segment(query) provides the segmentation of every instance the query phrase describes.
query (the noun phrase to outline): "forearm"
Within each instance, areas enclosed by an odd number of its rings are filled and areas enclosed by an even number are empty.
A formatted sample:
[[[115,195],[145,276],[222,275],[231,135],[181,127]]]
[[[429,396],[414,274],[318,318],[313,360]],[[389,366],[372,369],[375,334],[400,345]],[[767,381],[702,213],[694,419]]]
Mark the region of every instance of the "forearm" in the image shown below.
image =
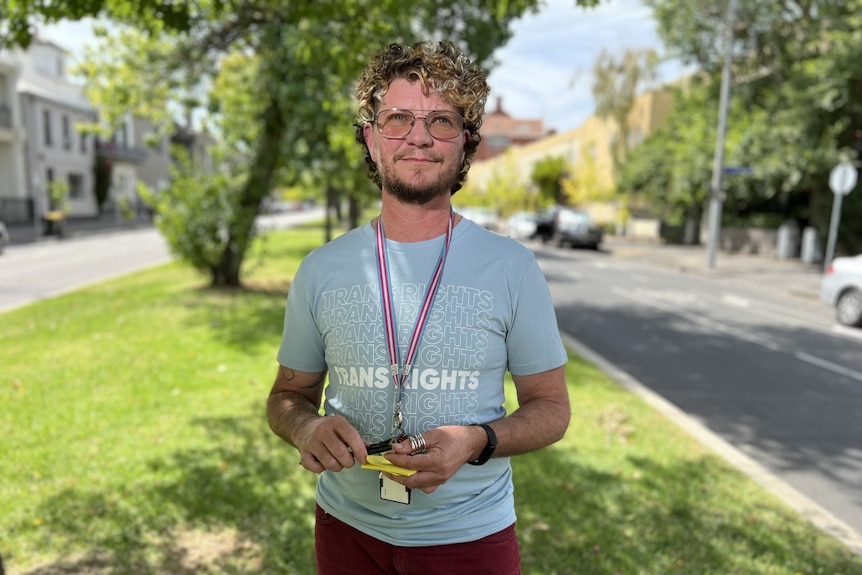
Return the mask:
[[[570,420],[570,413],[568,402],[564,404],[548,400],[535,400],[521,406],[507,417],[490,423],[497,437],[497,448],[494,457],[505,457],[519,455],[541,449],[558,441],[564,436]],[[481,445],[477,453],[481,451],[487,442],[487,438],[483,430],[479,438]]]
[[[570,420],[570,405],[565,378],[565,365],[545,372],[526,376],[513,376],[518,396],[519,407],[508,416],[490,424],[497,437],[496,457],[517,455],[543,448],[559,440],[564,436]],[[479,433],[475,433],[477,455],[487,444],[487,436],[482,429]]]
[[[267,402],[267,413],[269,426],[275,434],[294,447],[298,447],[299,438],[305,429],[320,417],[318,406],[313,405],[308,399],[299,393],[289,391],[271,392]]]

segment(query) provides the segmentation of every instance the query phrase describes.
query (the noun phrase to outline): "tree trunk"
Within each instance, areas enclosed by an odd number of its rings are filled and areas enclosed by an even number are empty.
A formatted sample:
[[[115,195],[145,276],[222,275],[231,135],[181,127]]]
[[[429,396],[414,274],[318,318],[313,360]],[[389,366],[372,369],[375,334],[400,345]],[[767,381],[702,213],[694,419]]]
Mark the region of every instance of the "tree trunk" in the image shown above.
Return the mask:
[[[271,96],[269,104],[262,118],[264,128],[258,146],[256,155],[247,180],[241,190],[237,209],[232,218],[228,223],[228,239],[218,264],[211,269],[211,287],[241,287],[241,267],[253,236],[254,224],[262,201],[271,191],[275,174],[281,162],[281,143],[286,130],[286,122],[279,102]],[[270,94],[278,93],[274,89]]]
[[[333,234],[333,229],[332,216],[333,210],[336,206],[336,199],[337,195],[333,185],[327,184],[325,196],[326,196],[325,202],[326,206],[325,233],[325,242],[327,243],[332,240]]]
[[[358,226],[360,211],[360,203],[355,195],[351,194],[348,199],[349,205],[349,209],[347,225],[345,226],[346,230],[353,229]]]

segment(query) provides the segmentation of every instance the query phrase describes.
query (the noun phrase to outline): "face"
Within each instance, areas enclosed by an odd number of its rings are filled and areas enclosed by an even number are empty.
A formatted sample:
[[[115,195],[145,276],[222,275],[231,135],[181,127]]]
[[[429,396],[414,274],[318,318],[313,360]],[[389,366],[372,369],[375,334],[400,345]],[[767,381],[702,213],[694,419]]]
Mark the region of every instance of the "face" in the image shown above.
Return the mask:
[[[461,136],[448,140],[437,140],[430,135],[422,118],[417,118],[410,133],[405,139],[385,139],[370,122],[364,125],[364,137],[373,161],[377,164],[382,182],[383,192],[390,194],[402,202],[414,204],[425,204],[440,196],[448,197],[457,180],[464,158],[464,146],[470,135],[465,129]],[[422,117],[430,110],[456,110],[435,92],[423,95],[420,82],[403,79],[395,79],[376,109],[400,108],[413,111],[415,115]]]

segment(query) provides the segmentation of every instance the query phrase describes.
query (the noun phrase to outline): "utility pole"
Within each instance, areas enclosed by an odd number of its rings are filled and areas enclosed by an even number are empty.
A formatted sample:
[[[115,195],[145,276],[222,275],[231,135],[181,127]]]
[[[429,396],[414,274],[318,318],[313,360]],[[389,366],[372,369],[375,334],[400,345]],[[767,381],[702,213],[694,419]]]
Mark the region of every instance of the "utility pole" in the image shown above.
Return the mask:
[[[722,178],[728,103],[730,92],[733,33],[735,22],[735,14],[736,0],[729,0],[728,4],[724,34],[724,60],[720,90],[719,113],[717,132],[717,138],[712,177],[710,185],[708,255],[708,268],[713,269],[715,265],[716,254],[720,231],[723,198],[722,189]]]

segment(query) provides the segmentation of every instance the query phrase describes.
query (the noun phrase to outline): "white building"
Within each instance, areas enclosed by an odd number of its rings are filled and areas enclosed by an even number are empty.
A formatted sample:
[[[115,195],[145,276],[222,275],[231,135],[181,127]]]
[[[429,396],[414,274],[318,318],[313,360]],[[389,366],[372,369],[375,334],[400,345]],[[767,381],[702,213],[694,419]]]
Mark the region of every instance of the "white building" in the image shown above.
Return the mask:
[[[51,198],[50,191],[53,182],[64,182],[68,187],[67,198],[70,217],[98,215],[98,207],[93,190],[95,151],[93,137],[79,132],[77,126],[95,122],[96,113],[84,95],[81,87],[69,81],[66,71],[66,54],[62,48],[44,40],[35,39],[27,50],[17,52],[20,69],[17,87],[27,139],[25,158],[27,196],[32,199],[34,212],[37,222],[46,212],[59,207]]]
[[[11,52],[0,52],[0,221],[10,224],[30,221],[32,217],[27,189],[24,154],[26,142],[26,135],[21,116],[19,101],[16,90],[20,68],[17,60]]]

